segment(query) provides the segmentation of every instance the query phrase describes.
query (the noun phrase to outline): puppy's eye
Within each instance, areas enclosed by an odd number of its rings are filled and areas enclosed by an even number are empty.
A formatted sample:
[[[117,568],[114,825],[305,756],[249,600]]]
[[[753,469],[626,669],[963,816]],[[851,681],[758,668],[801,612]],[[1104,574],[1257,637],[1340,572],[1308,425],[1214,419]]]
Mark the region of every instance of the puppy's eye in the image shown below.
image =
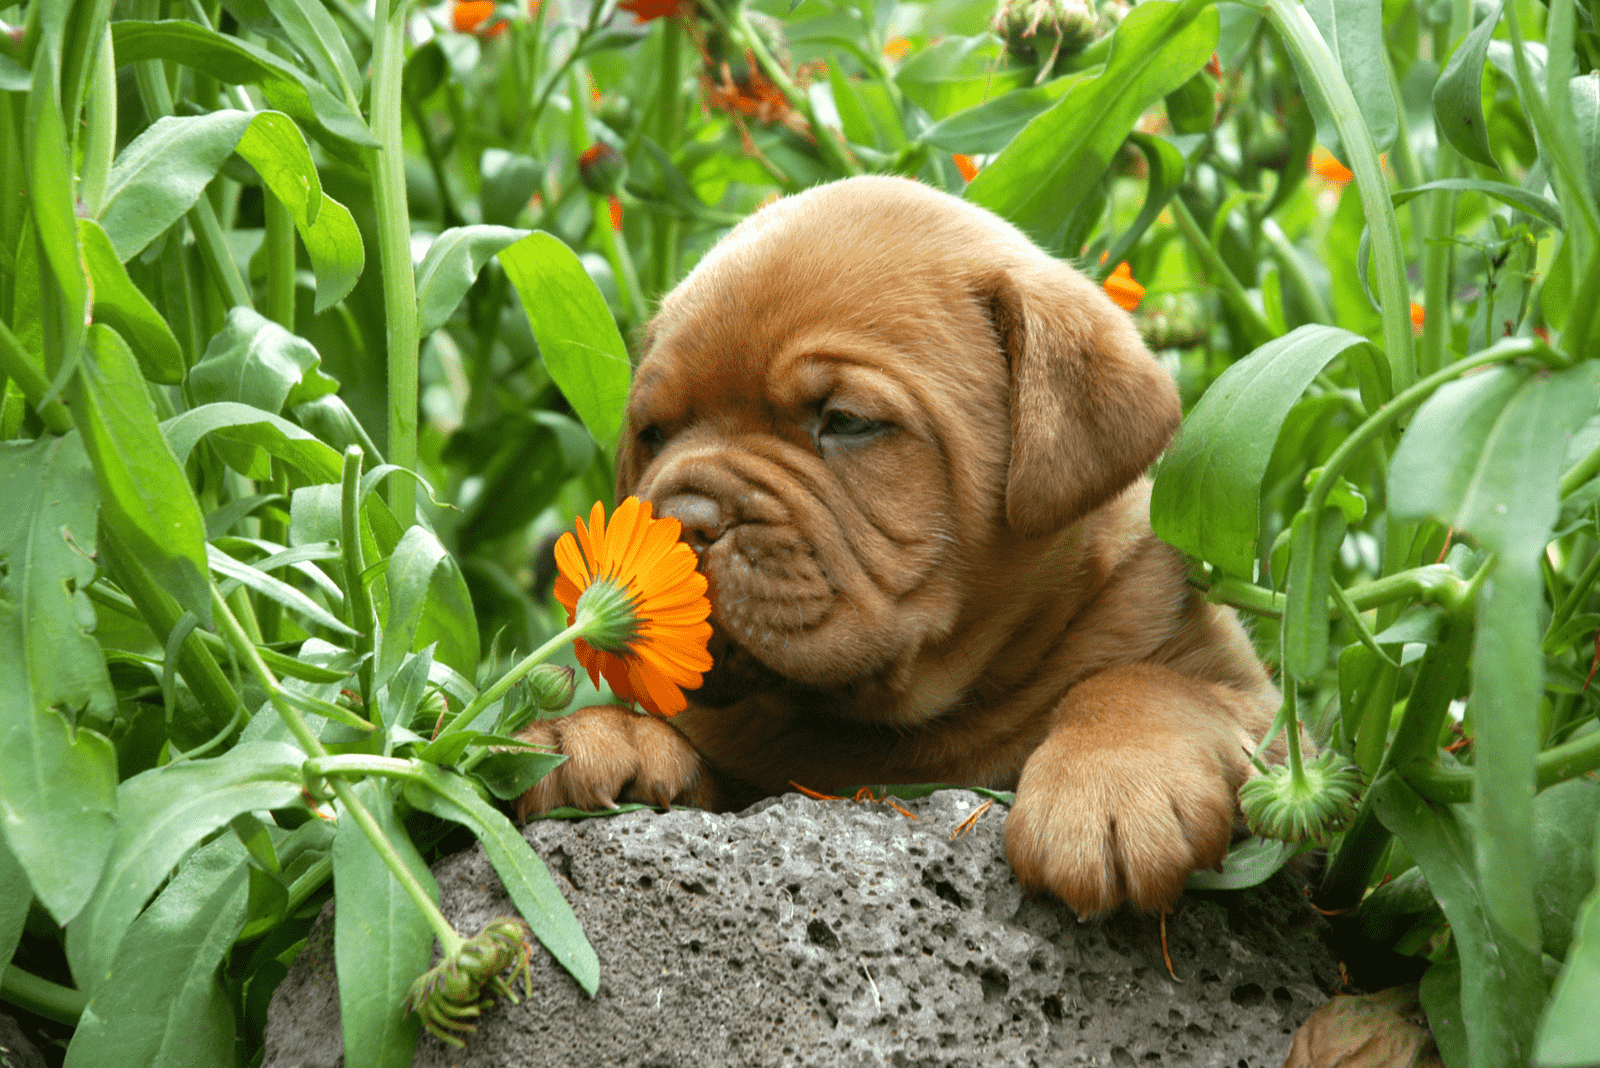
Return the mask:
[[[825,414],[819,432],[819,436],[852,439],[860,439],[874,435],[887,428],[889,424],[861,416],[839,409],[835,409]]]
[[[637,437],[640,446],[647,452],[651,454],[657,453],[665,442],[665,435],[658,425],[651,424],[640,431]]]

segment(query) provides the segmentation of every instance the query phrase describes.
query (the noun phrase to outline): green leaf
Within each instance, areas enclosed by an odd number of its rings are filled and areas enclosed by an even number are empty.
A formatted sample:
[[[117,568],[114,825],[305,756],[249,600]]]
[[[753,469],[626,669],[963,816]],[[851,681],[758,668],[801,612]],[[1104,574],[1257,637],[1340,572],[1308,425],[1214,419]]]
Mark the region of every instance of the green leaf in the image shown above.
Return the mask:
[[[129,928],[146,901],[188,852],[211,832],[244,812],[285,807],[297,803],[303,789],[301,766],[306,756],[294,747],[276,742],[243,742],[220,757],[159,767],[127,779],[118,789],[118,818],[115,841],[93,898],[67,928],[67,956],[79,988],[94,997],[112,976],[111,965]]]
[[[848,142],[882,150],[885,146],[885,141],[872,121],[853,82],[848,78],[838,64],[829,64],[829,86],[836,110],[839,114],[842,132]]]
[[[1564,230],[1563,217],[1559,205],[1547,198],[1520,187],[1500,182],[1476,179],[1443,179],[1398,191],[1392,195],[1393,204],[1399,206],[1426,192],[1437,190],[1468,191],[1483,193],[1523,212],[1536,216],[1558,230]]]
[[[1113,271],[1153,223],[1182,186],[1186,171],[1183,154],[1168,140],[1136,131],[1128,138],[1143,154],[1149,168],[1145,200],[1135,220],[1117,237],[1108,250],[1101,269],[1102,279]]]
[[[1452,808],[1428,804],[1397,776],[1387,776],[1374,785],[1371,796],[1381,822],[1399,837],[1422,870],[1450,924],[1465,976],[1473,977],[1461,985],[1461,1014],[1468,1032],[1471,1068],[1496,1068],[1529,1062],[1532,1051],[1533,1031],[1547,988],[1537,948],[1530,951],[1498,923],[1485,900],[1474,869],[1472,835]]]
[[[1051,107],[1086,76],[1087,72],[1054,79],[1042,85],[1015,89],[953,114],[936,123],[921,135],[920,141],[949,152],[975,155],[996,153],[1005,148],[1030,121]],[[840,97],[836,86],[834,99]]]
[[[162,117],[152,124],[119,153],[109,175],[100,221],[122,261],[130,259],[189,210],[238,144],[251,120],[251,113],[227,110],[192,117]]]
[[[363,80],[343,36],[328,9],[320,0],[264,0],[266,5],[292,44],[311,64],[324,84],[338,89],[345,99],[359,99],[362,94]]]
[[[480,797],[465,778],[422,763],[418,767],[427,780],[427,787],[407,781],[404,794],[414,806],[470,828],[479,839],[510,897],[538,939],[591,996],[598,988],[600,964],[569,905],[560,893],[543,862],[507,818]]]
[[[1569,92],[1575,119],[1575,131],[1581,152],[1590,191],[1600,190],[1600,73],[1592,71],[1588,74],[1570,79]]]
[[[196,444],[207,435],[216,435],[219,439],[258,447],[298,469],[310,481],[317,483],[339,483],[342,465],[340,455],[309,432],[272,413],[243,404],[228,402],[219,402],[199,406],[161,424],[161,430],[180,464],[185,462]]]
[[[1536,1060],[1544,1068],[1576,1068],[1595,1064],[1595,1051],[1600,1048],[1600,1017],[1594,1010],[1600,1002],[1600,885],[1596,885],[1577,912],[1572,943],[1539,1027]],[[1600,866],[1600,859],[1591,847],[1590,858],[1593,865]],[[1591,835],[1600,846],[1600,830]]]
[[[225,84],[259,84],[270,106],[291,116],[331,148],[347,153],[352,146],[377,147],[378,143],[360,118],[316,80],[265,50],[232,36],[219,33],[187,20],[149,21],[123,20],[112,24],[116,62],[121,66],[145,60],[168,60],[188,66]]]
[[[447,462],[463,462],[481,478],[480,490],[466,504],[459,529],[460,547],[469,548],[480,542],[506,535],[523,527],[554,502],[566,483],[589,469],[596,452],[592,436],[573,420],[554,412],[537,410],[530,412],[507,412],[490,421],[454,434],[443,452]]]
[[[1104,175],[1115,154],[1145,109],[1200,70],[1216,48],[1219,23],[1215,8],[1205,0],[1149,0],[1132,10],[1117,28],[1104,72],[1076,83],[1056,105],[1033,120],[967,187],[966,198],[1007,218],[1048,249],[1058,248],[1077,212]]]
[[[257,170],[267,186],[290,211],[317,276],[317,312],[343,299],[358,279],[364,264],[364,247],[349,210],[321,191],[320,180],[304,138],[288,116],[272,111],[250,112],[223,110],[193,117],[164,117],[150,125],[118,155],[109,176],[101,220],[121,261],[131,258],[190,209],[230,155],[236,152]]]
[[[1281,869],[1301,849],[1295,843],[1252,837],[1232,846],[1220,872],[1204,869],[1192,872],[1185,884],[1187,889],[1210,891],[1219,890],[1237,890],[1259,885]]]
[[[1596,855],[1600,816],[1600,783],[1585,777],[1556,784],[1534,798],[1534,853],[1535,888],[1544,952],[1558,961],[1567,957],[1584,900],[1596,888]]]
[[[1433,103],[1437,128],[1457,151],[1474,162],[1498,169],[1487,135],[1487,126],[1481,104],[1481,82],[1490,41],[1503,6],[1497,5],[1492,14],[1477,25],[1454,50],[1434,86]]]
[[[246,851],[232,835],[220,837],[186,860],[168,885],[129,928],[115,956],[110,979],[91,997],[68,1048],[66,1068],[84,1068],[113,1064],[137,1068],[203,1068],[232,1062],[236,1028],[230,996],[218,975],[218,968],[243,926],[246,913]]]
[[[1390,513],[1401,519],[1431,518],[1477,537],[1488,550],[1533,562],[1544,549],[1560,509],[1558,486],[1567,438],[1591,415],[1600,396],[1600,365],[1587,362],[1553,375],[1520,366],[1497,367],[1442,386],[1416,413],[1393,457],[1389,478]]]
[[[514,801],[556,767],[565,761],[566,757],[560,754],[532,752],[490,752],[472,770],[496,798],[505,801]]]
[[[93,220],[81,218],[78,222],[80,239],[93,288],[93,319],[108,325],[126,338],[138,359],[144,376],[155,382],[174,384],[182,381],[184,370],[183,353],[169,326],[149,300],[131,281],[104,230]]]
[[[480,206],[486,223],[510,226],[529,207],[530,201],[539,189],[544,173],[542,165],[532,157],[495,148],[485,150],[480,160]],[[529,232],[519,230],[518,237]]]
[[[0,834],[0,968],[9,965],[20,939],[34,894],[26,871],[6,843],[4,834]]]
[[[277,415],[286,405],[294,406],[336,391],[339,383],[320,371],[321,357],[311,343],[246,307],[235,307],[229,310],[222,330],[213,337],[204,354],[189,372],[189,385],[197,405],[224,401],[242,403]]]
[[[79,912],[93,890],[114,833],[116,766],[115,752],[104,737],[81,727],[75,734],[56,709],[108,719],[115,708],[115,698],[98,643],[92,637],[95,613],[84,591],[95,576],[97,494],[92,471],[77,435],[0,444],[0,563],[0,750],[0,826],[13,854],[37,888],[41,903],[61,923]]]
[[[98,323],[89,330],[89,347],[81,370],[69,392],[70,407],[95,473],[100,495],[102,521],[114,529],[140,565],[150,571],[172,597],[203,621],[210,621],[210,587],[206,563],[204,521],[179,459],[175,457],[157,425],[145,384],[130,350],[116,332]]]
[[[59,300],[58,351],[45,353],[45,366],[56,376],[50,391],[53,397],[77,365],[90,305],[90,286],[83,262],[74,212],[73,181],[67,136],[58,96],[57,70],[47,47],[38,47],[26,108],[23,138],[27,160],[28,196],[38,244],[44,255],[38,267],[49,272],[56,286],[53,302]],[[48,288],[50,279],[41,276],[41,283]]]
[[[1356,345],[1370,345],[1364,337],[1336,327],[1307,325],[1265,345],[1224,372],[1195,406],[1157,470],[1151,504],[1151,522],[1156,533],[1171,545],[1217,565],[1239,578],[1255,578],[1255,550],[1260,531],[1261,482],[1284,422],[1299,397],[1328,363]]]
[[[230,556],[214,546],[207,545],[210,567],[219,574],[235,580],[289,609],[306,617],[317,624],[347,635],[355,635],[354,630],[296,588]]]
[[[377,683],[387,682],[407,655],[437,642],[433,657],[469,677],[475,674],[479,651],[479,636],[471,599],[458,566],[436,537],[423,526],[409,527],[392,554],[386,576],[390,606],[378,654]]]
[[[1328,607],[1332,561],[1337,556],[1346,528],[1346,515],[1339,507],[1323,507],[1315,518],[1304,509],[1294,516],[1291,529],[1291,552],[1284,615],[1284,668],[1294,678],[1304,682],[1314,681],[1327,666],[1328,632]]]
[[[1021,68],[1001,69],[1002,47],[993,35],[986,33],[968,37],[949,36],[906,57],[894,75],[894,82],[908,98],[937,120],[982,103],[987,98],[1031,82],[1033,71]]]
[[[335,919],[335,958],[339,984],[339,1005],[346,1061],[350,1068],[410,1068],[419,1032],[419,1019],[401,1008],[412,982],[428,969],[434,943],[432,928],[353,818],[345,811],[340,817],[333,849],[334,886],[338,903]],[[412,873],[436,902],[438,885],[394,813],[390,795],[381,782],[370,780],[356,784],[354,790]]]
[[[612,447],[619,432],[631,374],[627,351],[606,303],[574,252],[551,234],[535,232],[502,250],[497,256],[519,295],[534,332],[547,371],[603,449]]]
[[[1433,963],[1419,983],[1419,998],[1444,1064],[1451,1066],[1465,1066],[1468,1062],[1467,1037],[1466,1029],[1461,1017],[1461,961],[1454,959]]]
[[[1304,7],[1342,70],[1377,150],[1384,153],[1392,145],[1398,130],[1397,112],[1386,61],[1382,0],[1306,0]],[[1319,118],[1318,135],[1324,145],[1337,155],[1343,155],[1336,130],[1330,122],[1326,131]]]
[[[9,56],[0,54],[0,91],[15,92],[27,92],[31,84],[31,76],[29,71]]]
[[[434,239],[416,273],[419,333],[424,336],[438,329],[449,319],[487,260],[528,235],[530,231],[500,226],[475,225],[449,229]]]

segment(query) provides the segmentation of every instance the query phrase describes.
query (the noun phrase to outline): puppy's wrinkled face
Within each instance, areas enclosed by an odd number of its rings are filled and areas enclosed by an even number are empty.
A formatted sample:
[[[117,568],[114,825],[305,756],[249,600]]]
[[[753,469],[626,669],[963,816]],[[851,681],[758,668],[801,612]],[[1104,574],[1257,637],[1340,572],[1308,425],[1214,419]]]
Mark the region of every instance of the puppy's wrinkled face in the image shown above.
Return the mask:
[[[1007,366],[982,294],[986,234],[932,191],[887,202],[850,182],[768,206],[725,239],[662,305],[635,380],[619,464],[619,491],[635,493],[682,521],[710,584],[719,665],[696,700],[716,704],[718,675],[759,667],[803,685],[837,686],[880,674],[950,631],[980,548],[1005,521],[1004,488],[1009,446]]]

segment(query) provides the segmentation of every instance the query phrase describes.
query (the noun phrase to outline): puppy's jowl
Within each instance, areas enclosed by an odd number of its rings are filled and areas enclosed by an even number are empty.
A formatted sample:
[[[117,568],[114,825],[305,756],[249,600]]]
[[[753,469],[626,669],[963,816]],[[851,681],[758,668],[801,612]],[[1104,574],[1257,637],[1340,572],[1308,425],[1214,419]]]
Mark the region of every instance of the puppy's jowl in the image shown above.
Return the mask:
[[[1017,790],[1006,824],[1006,849],[1022,883],[1092,915],[1128,902],[1157,909],[1174,899],[1190,872],[1222,861],[1234,827],[1235,795],[1279,699],[1232,612],[1207,603],[1185,584],[1180,556],[1149,531],[1147,469],[1178,428],[1176,388],[1145,348],[1129,318],[1092,283],[984,210],[907,180],[872,176],[827,185],[768,206],[735,228],[662,303],[634,383],[618,465],[618,497],[634,493],[680,521],[710,583],[716,665],[684,713],[667,723],[613,708],[588,708],[525,732],[571,758],[522,799],[525,813],[627,798],[732,809],[789,789],[791,779],[834,794],[859,784],[938,781]]]

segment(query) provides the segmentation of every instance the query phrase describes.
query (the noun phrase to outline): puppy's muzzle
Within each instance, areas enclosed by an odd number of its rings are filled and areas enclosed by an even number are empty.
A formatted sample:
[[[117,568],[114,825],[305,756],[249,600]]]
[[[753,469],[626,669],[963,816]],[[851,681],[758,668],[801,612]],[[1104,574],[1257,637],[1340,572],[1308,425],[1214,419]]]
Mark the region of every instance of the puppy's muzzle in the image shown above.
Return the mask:
[[[702,553],[722,537],[728,528],[727,518],[721,507],[711,498],[696,493],[678,493],[662,500],[657,510],[658,516],[678,518],[683,528],[680,538],[698,554]]]

